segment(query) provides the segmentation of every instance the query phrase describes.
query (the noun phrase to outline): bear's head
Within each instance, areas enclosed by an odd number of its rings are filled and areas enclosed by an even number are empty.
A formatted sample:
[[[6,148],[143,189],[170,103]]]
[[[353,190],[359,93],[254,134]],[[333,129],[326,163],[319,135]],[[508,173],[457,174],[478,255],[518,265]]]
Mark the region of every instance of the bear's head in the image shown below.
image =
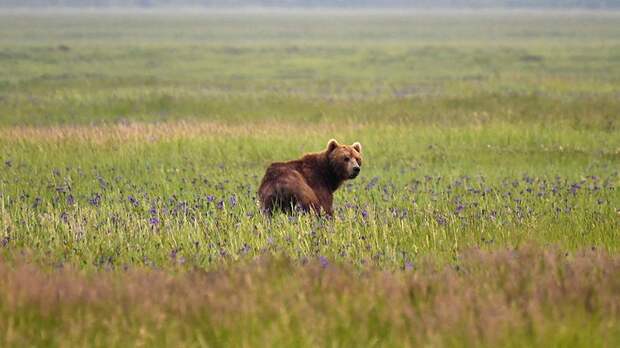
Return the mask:
[[[328,143],[326,151],[330,166],[333,172],[340,180],[354,179],[360,173],[362,162],[362,158],[361,153],[362,147],[360,143],[356,142],[350,146],[348,145],[340,145],[335,139],[331,139]]]

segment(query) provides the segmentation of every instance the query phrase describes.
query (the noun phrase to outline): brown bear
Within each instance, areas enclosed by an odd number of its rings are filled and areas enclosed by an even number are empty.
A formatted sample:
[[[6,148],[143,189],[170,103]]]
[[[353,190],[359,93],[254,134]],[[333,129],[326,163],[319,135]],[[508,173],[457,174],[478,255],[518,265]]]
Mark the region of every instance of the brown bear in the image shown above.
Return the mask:
[[[262,210],[269,214],[278,209],[288,212],[298,209],[305,212],[324,213],[331,217],[332,211],[333,194],[345,180],[356,178],[361,170],[362,160],[361,153],[362,145],[357,142],[350,146],[346,145],[340,145],[336,140],[332,139],[328,142],[326,150],[316,153],[305,154],[301,159],[285,162],[275,162],[269,166],[259,188],[258,194]]]

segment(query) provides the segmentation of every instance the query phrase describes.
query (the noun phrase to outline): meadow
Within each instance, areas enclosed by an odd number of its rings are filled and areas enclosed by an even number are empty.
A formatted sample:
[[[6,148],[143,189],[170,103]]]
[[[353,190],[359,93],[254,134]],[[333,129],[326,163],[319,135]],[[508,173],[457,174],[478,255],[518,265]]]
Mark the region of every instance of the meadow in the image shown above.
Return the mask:
[[[0,12],[0,345],[7,346],[593,346],[620,345],[620,27],[620,14],[613,12],[447,11],[270,11],[85,12],[16,10]],[[364,165],[360,176],[336,192],[334,219],[303,215],[265,217],[256,204],[256,190],[267,164],[323,149],[330,138],[363,144]]]

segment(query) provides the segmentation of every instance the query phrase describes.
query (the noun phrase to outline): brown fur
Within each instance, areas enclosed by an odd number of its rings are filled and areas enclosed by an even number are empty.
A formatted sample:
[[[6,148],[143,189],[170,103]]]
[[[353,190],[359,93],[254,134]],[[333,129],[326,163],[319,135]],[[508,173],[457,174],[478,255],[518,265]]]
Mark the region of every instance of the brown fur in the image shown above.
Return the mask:
[[[289,212],[296,207],[306,212],[311,211],[319,214],[323,212],[331,216],[333,212],[332,206],[333,200],[333,194],[345,180],[352,179],[356,177],[362,164],[361,149],[361,144],[355,142],[352,146],[338,144],[337,140],[331,139],[328,144],[327,149],[321,152],[304,155],[301,159],[285,162],[272,163],[267,169],[266,173],[260,185],[258,193],[261,206],[265,212],[270,213],[277,209]]]

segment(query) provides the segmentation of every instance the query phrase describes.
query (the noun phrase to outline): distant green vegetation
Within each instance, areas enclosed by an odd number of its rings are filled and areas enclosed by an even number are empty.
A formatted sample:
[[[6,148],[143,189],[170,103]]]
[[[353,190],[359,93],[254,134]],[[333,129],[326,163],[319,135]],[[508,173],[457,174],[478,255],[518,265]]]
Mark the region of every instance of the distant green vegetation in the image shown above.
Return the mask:
[[[0,18],[0,345],[201,345],[275,346],[358,345],[527,345],[612,346],[619,341],[618,256],[620,249],[620,97],[620,14],[610,13],[357,13],[331,12],[123,14],[114,11],[101,13],[42,13],[6,12]],[[264,217],[256,204],[256,188],[269,162],[296,158],[305,152],[322,150],[330,138],[363,144],[364,165],[361,176],[336,192],[334,220],[305,215]],[[166,296],[144,295],[151,285]]]
[[[145,14],[1,15],[0,35],[0,125],[86,124],[127,120],[154,121],[185,119],[213,120],[230,123],[277,120],[295,122],[396,122],[451,125],[483,121],[499,121],[570,125],[575,128],[616,129],[620,112],[620,30],[618,13],[524,15],[504,13],[458,15],[453,13],[326,15],[295,12],[236,15],[229,13],[182,15]]]

